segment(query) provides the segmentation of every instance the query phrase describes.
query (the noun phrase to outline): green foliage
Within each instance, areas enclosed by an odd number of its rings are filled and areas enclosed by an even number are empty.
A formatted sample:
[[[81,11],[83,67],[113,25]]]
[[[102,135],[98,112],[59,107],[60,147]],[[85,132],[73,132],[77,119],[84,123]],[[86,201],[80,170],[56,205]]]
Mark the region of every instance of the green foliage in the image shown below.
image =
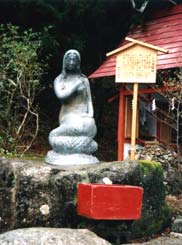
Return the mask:
[[[0,136],[0,154],[7,155],[11,154],[11,152],[14,152],[15,146],[15,139],[10,136],[6,135],[3,136],[5,137]]]
[[[0,118],[0,145],[1,151],[7,152],[11,151],[12,152],[18,150],[21,152],[27,150],[35,138],[38,132],[38,106],[36,102],[36,98],[41,89],[40,82],[41,77],[44,71],[44,67],[39,60],[39,54],[41,51],[42,42],[40,33],[35,33],[31,30],[21,31],[19,27],[10,24],[6,25],[0,25],[0,112],[1,110]]]

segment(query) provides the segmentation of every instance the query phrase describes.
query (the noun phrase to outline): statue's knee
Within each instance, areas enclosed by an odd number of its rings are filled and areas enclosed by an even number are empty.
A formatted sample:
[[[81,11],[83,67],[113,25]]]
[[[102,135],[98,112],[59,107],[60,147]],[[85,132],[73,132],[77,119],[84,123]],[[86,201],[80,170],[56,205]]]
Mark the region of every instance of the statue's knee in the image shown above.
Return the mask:
[[[56,136],[54,130],[50,132],[49,135],[49,139],[55,136]]]

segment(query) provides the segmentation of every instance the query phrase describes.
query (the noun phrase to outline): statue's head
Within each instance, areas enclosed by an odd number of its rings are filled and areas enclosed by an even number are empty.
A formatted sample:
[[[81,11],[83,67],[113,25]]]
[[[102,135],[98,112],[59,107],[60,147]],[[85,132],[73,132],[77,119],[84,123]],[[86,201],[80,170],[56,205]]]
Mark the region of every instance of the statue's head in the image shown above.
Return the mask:
[[[68,50],[65,54],[63,58],[63,71],[62,71],[66,76],[66,73],[79,73],[80,75],[80,62],[81,60],[79,52],[77,50],[71,49],[72,50]]]

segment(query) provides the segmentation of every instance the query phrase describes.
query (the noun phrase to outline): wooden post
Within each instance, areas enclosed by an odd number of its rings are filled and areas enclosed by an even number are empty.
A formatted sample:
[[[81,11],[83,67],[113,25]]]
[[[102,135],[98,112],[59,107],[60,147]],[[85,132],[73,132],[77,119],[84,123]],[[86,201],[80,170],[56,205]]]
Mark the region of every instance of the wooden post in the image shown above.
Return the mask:
[[[124,84],[121,84],[120,89],[119,100],[119,104],[118,121],[118,161],[119,161],[123,160],[124,156],[124,131],[125,125],[124,127],[125,123],[125,111],[124,94]]]
[[[131,152],[130,159],[133,160],[135,159],[135,147],[136,137],[136,133],[137,117],[137,108],[138,92],[138,83],[134,83],[133,92],[133,103],[132,118],[132,122],[131,139]]]

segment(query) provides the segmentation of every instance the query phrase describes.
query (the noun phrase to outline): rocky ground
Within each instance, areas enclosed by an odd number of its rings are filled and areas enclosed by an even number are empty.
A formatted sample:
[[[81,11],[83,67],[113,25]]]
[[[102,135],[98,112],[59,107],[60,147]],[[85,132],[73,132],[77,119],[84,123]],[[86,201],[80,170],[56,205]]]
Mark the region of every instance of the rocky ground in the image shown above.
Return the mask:
[[[126,245],[130,245],[133,244],[140,245],[138,244],[149,245],[181,245],[182,243],[182,234],[176,233],[170,233],[168,236],[164,235],[154,239],[149,240],[151,241],[145,242],[141,242],[141,243],[133,241],[133,242]]]
[[[170,209],[172,210],[173,216],[182,215],[182,194],[178,195],[167,195],[166,197],[166,201]]]

